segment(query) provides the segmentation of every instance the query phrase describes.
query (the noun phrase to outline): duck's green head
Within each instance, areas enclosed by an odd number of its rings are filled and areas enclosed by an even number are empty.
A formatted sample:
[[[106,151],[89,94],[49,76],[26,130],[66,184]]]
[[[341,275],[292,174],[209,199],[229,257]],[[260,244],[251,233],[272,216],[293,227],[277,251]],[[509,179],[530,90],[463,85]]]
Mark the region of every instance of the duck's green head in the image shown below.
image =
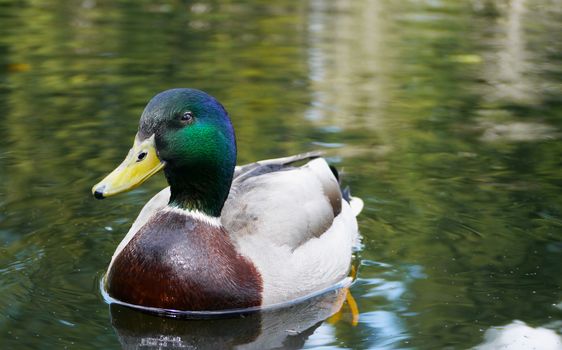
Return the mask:
[[[193,89],[173,89],[162,92],[151,99],[142,114],[134,145],[121,165],[93,188],[93,193],[96,198],[103,198],[135,188],[162,168],[171,187],[170,205],[193,210],[199,210],[213,216],[218,216],[227,197],[231,183],[236,160],[236,147],[234,131],[227,113],[223,106],[214,98],[204,92]]]

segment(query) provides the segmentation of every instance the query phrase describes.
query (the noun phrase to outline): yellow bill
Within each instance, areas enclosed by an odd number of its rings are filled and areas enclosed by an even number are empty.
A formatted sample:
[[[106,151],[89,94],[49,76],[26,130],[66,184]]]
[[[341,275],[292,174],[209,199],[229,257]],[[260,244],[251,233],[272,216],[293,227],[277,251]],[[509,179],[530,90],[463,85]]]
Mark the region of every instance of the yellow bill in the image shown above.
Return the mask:
[[[92,192],[95,198],[100,199],[133,189],[141,184],[164,167],[164,163],[160,161],[157,155],[154,140],[154,135],[140,142],[137,135],[133,147],[129,152],[125,160],[112,172],[92,188]]]

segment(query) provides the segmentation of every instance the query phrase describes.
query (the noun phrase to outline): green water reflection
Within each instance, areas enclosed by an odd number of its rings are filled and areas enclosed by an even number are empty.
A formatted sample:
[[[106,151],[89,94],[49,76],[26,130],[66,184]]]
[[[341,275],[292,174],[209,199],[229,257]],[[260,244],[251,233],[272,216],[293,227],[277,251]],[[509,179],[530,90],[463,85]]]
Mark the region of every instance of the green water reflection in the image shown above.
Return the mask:
[[[519,320],[560,331],[562,291],[562,41],[562,9],[557,1],[522,0],[420,1],[210,1],[66,1],[0,0],[0,341],[1,349],[120,348],[110,311],[98,292],[98,282],[116,246],[145,202],[166,183],[161,176],[135,191],[103,202],[93,201],[88,189],[119,162],[130,145],[143,106],[154,93],[173,87],[196,87],[214,94],[228,108],[237,132],[240,163],[315,149],[326,149],[334,163],[345,170],[345,180],[367,205],[359,223],[364,238],[358,280],[352,289],[361,313],[359,324],[352,327],[348,308],[338,323],[319,323],[285,347],[464,349],[482,342],[485,329]]]

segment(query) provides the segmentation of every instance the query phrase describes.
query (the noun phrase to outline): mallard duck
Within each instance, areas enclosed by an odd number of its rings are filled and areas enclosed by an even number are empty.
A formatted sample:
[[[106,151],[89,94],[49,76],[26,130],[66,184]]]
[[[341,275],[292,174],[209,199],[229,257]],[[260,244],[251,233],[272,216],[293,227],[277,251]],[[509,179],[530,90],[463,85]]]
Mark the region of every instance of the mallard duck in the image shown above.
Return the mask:
[[[120,165],[92,189],[95,198],[102,199],[134,188],[162,169],[169,185],[153,197],[144,207],[113,255],[104,282],[105,291],[113,298],[129,304],[165,309],[184,310],[218,310],[268,306],[301,298],[333,285],[347,276],[358,235],[356,216],[362,209],[362,200],[342,194],[336,172],[316,153],[260,161],[236,167],[237,150],[234,130],[226,110],[215,98],[199,90],[182,88],[164,91],[152,98],[142,113],[133,147]],[[307,162],[299,167],[294,164],[300,161]]]

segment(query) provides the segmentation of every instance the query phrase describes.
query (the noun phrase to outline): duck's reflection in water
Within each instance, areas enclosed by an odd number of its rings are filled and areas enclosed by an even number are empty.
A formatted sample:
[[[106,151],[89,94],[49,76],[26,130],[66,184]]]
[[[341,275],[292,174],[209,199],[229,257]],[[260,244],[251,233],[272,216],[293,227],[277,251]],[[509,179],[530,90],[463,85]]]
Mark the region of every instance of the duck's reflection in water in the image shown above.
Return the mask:
[[[346,297],[347,289],[341,288],[299,303],[279,309],[238,315],[227,318],[203,319],[183,319],[163,317],[143,312],[116,304],[111,304],[110,308],[111,312],[112,324],[124,349],[270,349],[274,348],[291,349],[301,348],[307,339],[323,321],[340,310]]]

